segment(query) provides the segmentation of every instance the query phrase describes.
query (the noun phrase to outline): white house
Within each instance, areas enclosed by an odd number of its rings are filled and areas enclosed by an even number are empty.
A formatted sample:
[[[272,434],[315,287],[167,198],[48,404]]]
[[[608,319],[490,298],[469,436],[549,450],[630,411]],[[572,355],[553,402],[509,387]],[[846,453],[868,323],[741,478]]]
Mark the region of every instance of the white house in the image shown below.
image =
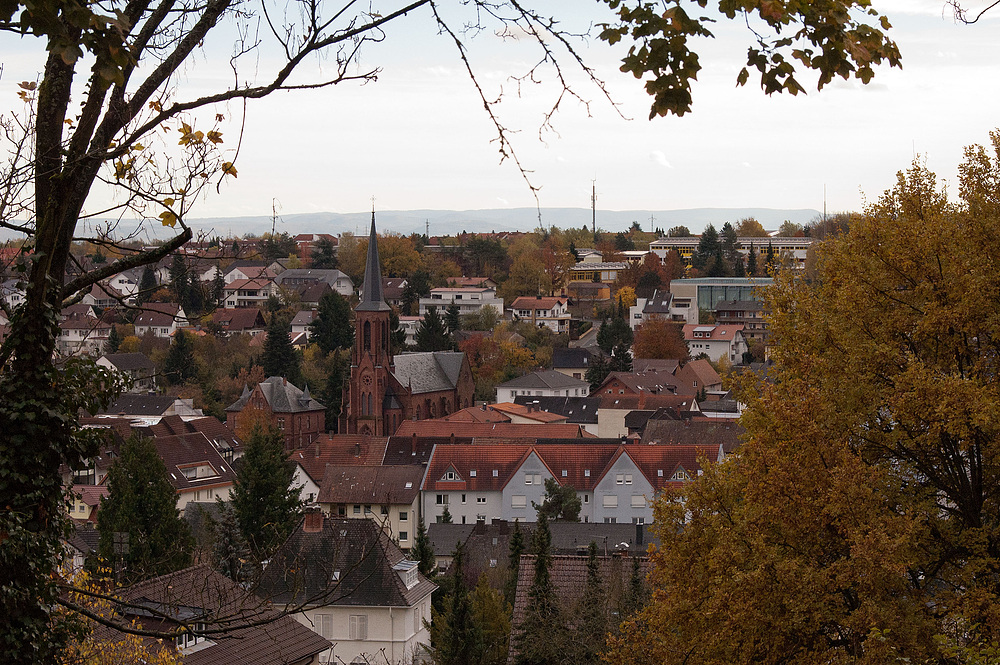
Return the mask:
[[[717,362],[720,358],[725,357],[732,363],[741,362],[743,352],[748,351],[748,346],[743,334],[743,325],[709,325],[685,324],[683,330],[685,339],[691,356],[696,357],[703,353],[713,362]]]
[[[490,307],[494,309],[498,318],[502,317],[504,308],[503,298],[497,298],[495,289],[483,287],[444,287],[431,289],[429,297],[419,298],[419,315],[424,317],[429,307],[435,307],[441,316],[452,305],[458,306],[460,315],[478,314],[484,307]]]
[[[569,323],[571,315],[568,309],[568,298],[563,297],[521,296],[514,300],[511,306],[511,312],[513,317],[520,320],[529,322],[536,326],[545,326],[557,333],[567,333],[569,329]]]
[[[541,370],[513,379],[497,386],[496,402],[514,402],[516,397],[520,395],[545,396],[583,397],[588,396],[590,387],[588,382],[582,379],[577,379],[557,371],[551,370]]]

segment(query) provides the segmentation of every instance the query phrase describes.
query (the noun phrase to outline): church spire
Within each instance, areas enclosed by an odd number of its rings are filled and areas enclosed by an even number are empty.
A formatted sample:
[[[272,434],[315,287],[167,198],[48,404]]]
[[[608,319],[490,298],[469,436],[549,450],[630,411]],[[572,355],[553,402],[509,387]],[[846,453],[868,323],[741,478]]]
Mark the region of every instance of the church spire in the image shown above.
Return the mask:
[[[362,299],[354,311],[390,311],[389,305],[385,303],[383,296],[380,262],[378,251],[374,208],[373,212],[365,272],[362,288]]]

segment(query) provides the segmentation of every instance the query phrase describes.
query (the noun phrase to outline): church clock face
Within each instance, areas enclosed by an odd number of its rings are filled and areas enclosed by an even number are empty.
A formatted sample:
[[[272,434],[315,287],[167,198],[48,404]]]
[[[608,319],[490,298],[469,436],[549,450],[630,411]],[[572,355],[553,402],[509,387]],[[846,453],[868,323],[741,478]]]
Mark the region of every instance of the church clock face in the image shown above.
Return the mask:
[[[367,374],[362,377],[362,382],[364,386],[369,387],[372,385],[372,378],[370,374]]]

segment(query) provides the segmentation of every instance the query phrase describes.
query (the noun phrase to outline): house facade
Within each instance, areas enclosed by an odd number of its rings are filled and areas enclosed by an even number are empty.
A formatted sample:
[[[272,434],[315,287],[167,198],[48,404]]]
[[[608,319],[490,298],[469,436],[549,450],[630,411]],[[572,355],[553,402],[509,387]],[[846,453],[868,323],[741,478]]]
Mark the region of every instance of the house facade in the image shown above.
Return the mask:
[[[283,433],[287,450],[309,445],[325,431],[325,406],[311,397],[307,387],[302,391],[282,377],[271,377],[252,388],[246,387],[239,400],[227,408],[227,423],[234,432],[240,433],[250,431],[255,423],[272,425]]]
[[[540,370],[497,385],[496,402],[514,402],[516,397],[529,395],[541,397],[552,396],[577,397],[586,397],[589,393],[590,387],[588,382],[554,370]]]
[[[571,316],[568,307],[569,299],[562,297],[522,296],[515,299],[510,308],[512,316],[517,320],[529,322],[534,326],[547,327],[555,333],[568,333]]]
[[[419,299],[419,313],[421,317],[425,316],[429,308],[434,307],[441,316],[453,305],[458,307],[460,315],[476,314],[486,307],[493,308],[499,320],[503,315],[504,307],[503,299],[498,297],[494,288],[450,286],[431,289],[429,296]]]

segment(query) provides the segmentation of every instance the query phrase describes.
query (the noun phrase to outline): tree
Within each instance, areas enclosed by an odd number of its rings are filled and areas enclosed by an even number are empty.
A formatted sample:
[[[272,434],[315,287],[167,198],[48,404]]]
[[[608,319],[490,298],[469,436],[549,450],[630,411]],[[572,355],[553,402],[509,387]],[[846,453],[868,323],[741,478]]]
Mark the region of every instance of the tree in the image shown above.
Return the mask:
[[[678,496],[657,503],[653,514],[665,540],[650,577],[656,596],[611,648],[611,660],[632,662],[684,662],[782,663],[989,662],[966,657],[994,652],[1000,633],[996,609],[1000,591],[992,572],[1000,563],[1000,517],[993,490],[1000,471],[998,424],[993,415],[997,402],[996,362],[1000,332],[995,314],[1000,288],[997,178],[1000,174],[1000,134],[993,132],[991,148],[969,147],[959,173],[959,201],[949,201],[933,173],[917,162],[843,234],[821,245],[816,278],[808,282],[780,273],[767,295],[774,364],[770,382],[742,382],[738,392],[747,407],[741,420],[747,431],[739,456],[708,469]],[[851,303],[855,305],[850,317],[833,316]],[[725,615],[725,626],[705,621]]]
[[[441,523],[450,524],[453,522],[452,516],[450,512],[449,507],[446,505],[441,517],[440,521]]]
[[[119,331],[118,326],[113,324],[110,329],[107,341],[105,342],[104,353],[109,354],[113,354],[117,353],[122,342],[123,338]]]
[[[519,573],[521,556],[525,551],[524,533],[520,526],[519,520],[515,518],[514,527],[509,542],[509,551],[508,574],[504,590],[504,594],[507,604],[513,607]]]
[[[174,339],[169,348],[164,364],[163,374],[167,381],[173,385],[184,383],[198,376],[198,365],[195,359],[192,345],[188,334],[179,328],[174,335]]]
[[[710,273],[717,271],[722,261],[722,246],[720,242],[718,233],[713,224],[708,224],[700,237],[698,246],[692,257],[692,267],[701,274],[707,276],[718,276]]]
[[[459,541],[454,552],[449,574],[451,581],[449,593],[443,600],[441,613],[432,610],[431,634],[432,638],[431,656],[435,665],[462,665],[479,661],[472,658],[478,641],[474,624],[468,589],[464,579],[464,545]]]
[[[299,488],[293,485],[295,466],[289,459],[284,447],[284,437],[281,431],[274,428],[264,429],[257,426],[249,437],[244,455],[234,464],[236,472],[231,498],[232,506],[244,538],[258,562],[263,561],[287,538],[299,520],[302,506]]]
[[[751,2],[734,3],[720,10],[726,18],[745,20],[753,35],[746,62],[736,79],[737,85],[744,85],[749,79],[749,69],[759,71],[761,87],[768,94],[786,91],[793,95],[806,91],[796,78],[795,60],[800,66],[818,71],[817,89],[821,89],[837,76],[847,79],[853,76],[866,84],[874,75],[873,67],[884,61],[895,67],[902,66],[897,45],[885,35],[891,24],[866,2],[851,1],[814,4],[766,6]],[[718,19],[714,16],[688,14],[684,2],[673,0],[665,8],[635,0],[604,0],[618,15],[618,23],[603,26],[600,38],[612,44],[629,37],[634,41],[620,68],[640,79],[649,74],[645,87],[653,99],[649,118],[671,114],[681,116],[692,109],[691,81],[697,80],[701,67],[697,53],[688,48],[688,39],[714,36],[708,27]]]
[[[337,349],[351,349],[354,343],[354,330],[351,321],[351,307],[345,298],[335,291],[330,290],[321,296],[318,306],[316,317],[310,325],[311,338],[326,355]]]
[[[211,297],[210,295],[211,305],[214,308],[223,307],[225,303],[225,281],[222,271],[217,267],[214,273],[212,284]]]
[[[688,348],[683,336],[683,324],[670,321],[659,316],[653,316],[638,327],[635,333],[634,343],[633,347],[636,358],[649,359],[671,359],[684,360],[688,358]]]
[[[444,322],[444,325],[449,335],[453,335],[461,329],[460,308],[455,304],[451,304],[446,310]]]
[[[537,504],[532,500],[532,506],[539,516],[544,515],[548,521],[579,522],[582,505],[581,500],[572,486],[562,485],[554,478],[548,477],[544,481],[545,493],[542,504]]]
[[[760,223],[754,217],[748,217],[739,221],[736,227],[739,237],[760,237],[765,238],[769,235]]]
[[[151,438],[133,434],[123,444],[118,457],[110,468],[107,479],[108,496],[102,500],[98,513],[99,549],[100,556],[115,567],[116,577],[129,583],[181,569],[189,565],[193,543],[187,523],[181,518],[177,506],[177,494],[170,482],[166,467]]]
[[[738,272],[743,273],[743,267],[742,256],[739,251],[739,241],[737,233],[735,229],[731,223],[726,222],[723,226],[721,231],[720,238],[722,253],[725,263],[726,276],[736,276]]]
[[[802,225],[786,220],[780,225],[777,234],[778,237],[800,237],[804,236],[804,229]]]
[[[409,555],[411,559],[418,562],[420,573],[429,578],[433,576],[436,565],[433,549],[430,542],[422,516],[418,521],[418,525],[413,546],[410,551]]]
[[[159,287],[154,271],[148,265],[143,267],[135,300],[138,306],[148,301],[150,297]]]
[[[343,410],[343,389],[350,377],[350,351],[337,349],[327,357],[328,372],[322,393],[324,402],[326,405],[325,422],[333,425],[335,431]]]
[[[692,237],[693,234],[690,231],[687,226],[680,225],[670,228],[667,232],[667,237]]]
[[[452,341],[441,319],[437,313],[436,308],[432,306],[428,308],[423,320],[416,333],[415,339],[417,351],[435,351],[450,350],[452,346]]]
[[[751,242],[748,251],[746,266],[746,273],[748,277],[759,276],[759,270],[757,257],[757,253],[752,243]]]
[[[546,517],[540,513],[532,537],[532,549],[535,556],[534,572],[523,619],[518,627],[519,633],[517,637],[517,655],[513,662],[518,665],[548,665],[562,662],[562,649],[566,640],[558,638],[565,630],[560,614],[559,606],[550,574],[551,558],[551,535]]]
[[[401,295],[402,306],[405,314],[411,316],[416,315],[419,310],[419,298],[429,294],[430,292],[430,275],[425,271],[419,270],[408,276],[406,284]]]
[[[598,346],[606,353],[611,355],[615,348],[623,344],[627,347],[631,345],[633,338],[633,334],[626,317],[627,313],[622,306],[616,306],[611,318],[603,321],[597,335]]]
[[[508,659],[512,607],[506,603],[502,594],[488,584],[486,575],[482,574],[470,597],[474,624],[477,630],[476,652],[472,661],[484,665],[505,665]]]
[[[576,614],[578,618],[573,630],[573,637],[571,644],[575,646],[573,662],[596,665],[601,662],[600,655],[604,650],[606,637],[610,627],[610,619],[606,593],[601,575],[596,543],[591,542],[588,548],[587,575],[584,591]]]
[[[338,268],[338,262],[336,252],[336,248],[331,240],[325,237],[321,237],[316,243],[310,255],[311,267],[318,269],[334,269]]]
[[[585,380],[589,383],[592,394],[605,380],[612,370],[611,365],[607,357],[603,355],[592,356],[590,364],[585,374]]]
[[[286,378],[296,386],[303,386],[301,371],[300,358],[291,343],[287,319],[276,313],[271,317],[266,336],[261,362],[264,372],[268,376],[281,376]]]
[[[215,570],[236,582],[244,582],[252,571],[252,566],[247,565],[251,554],[239,523],[238,517],[232,503],[223,501],[217,498],[218,516],[209,522],[209,528],[212,539],[212,548],[211,552],[212,566]]]

